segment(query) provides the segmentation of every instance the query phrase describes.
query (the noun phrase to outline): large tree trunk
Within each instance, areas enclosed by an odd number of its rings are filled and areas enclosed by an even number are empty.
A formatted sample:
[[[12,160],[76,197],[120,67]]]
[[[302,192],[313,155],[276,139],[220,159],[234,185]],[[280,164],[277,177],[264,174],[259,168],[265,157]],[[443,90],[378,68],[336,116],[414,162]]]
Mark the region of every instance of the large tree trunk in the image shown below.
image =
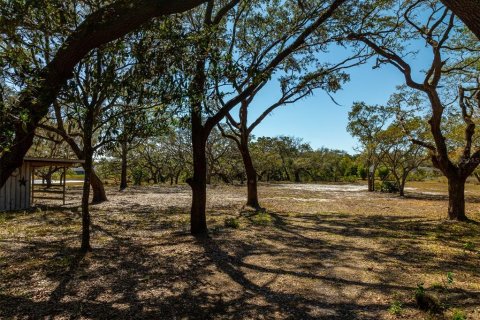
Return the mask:
[[[247,201],[246,205],[256,209],[260,208],[258,197],[257,182],[257,174],[255,169],[253,163],[249,150],[248,146],[248,142],[244,142],[239,144],[241,150],[242,158],[244,165],[247,178]]]
[[[108,201],[106,194],[104,185],[102,181],[97,175],[95,171],[91,167],[91,185],[93,192],[93,194],[92,203],[96,204],[101,203],[105,201]],[[86,169],[84,165],[84,167],[86,173]]]
[[[187,183],[189,184],[192,189],[191,221],[191,234],[198,235],[206,234],[208,231],[206,221],[206,179],[207,171],[206,148],[206,140],[204,135],[192,128],[193,165],[194,172],[193,173],[193,178],[188,179]]]
[[[464,178],[457,176],[449,176],[448,179],[448,188],[449,198],[448,215],[450,220],[464,221],[468,220],[465,213],[465,199],[464,195],[466,178]]]
[[[127,187],[127,174],[128,158],[127,160],[128,152],[127,143],[128,142],[124,141],[121,144],[121,174],[120,191],[124,191]]]
[[[48,112],[49,107],[53,102],[61,88],[68,79],[72,77],[72,71],[76,64],[93,49],[111,41],[115,40],[140,27],[146,22],[156,17],[187,11],[207,1],[205,0],[159,0],[155,1],[147,0],[139,0],[135,1],[117,1],[100,9],[86,17],[82,23],[64,42],[50,63],[34,79],[30,79],[31,84],[24,89],[19,96],[19,102],[15,109],[27,111],[30,121],[25,125],[19,122],[14,125],[15,137],[11,150],[0,157],[0,187],[2,187],[13,171],[22,165],[25,156],[33,142],[35,130],[40,122]],[[0,128],[0,138],[3,138],[2,134],[8,128]]]
[[[475,35],[480,39],[480,1],[476,0],[442,0],[443,3],[458,16]]]

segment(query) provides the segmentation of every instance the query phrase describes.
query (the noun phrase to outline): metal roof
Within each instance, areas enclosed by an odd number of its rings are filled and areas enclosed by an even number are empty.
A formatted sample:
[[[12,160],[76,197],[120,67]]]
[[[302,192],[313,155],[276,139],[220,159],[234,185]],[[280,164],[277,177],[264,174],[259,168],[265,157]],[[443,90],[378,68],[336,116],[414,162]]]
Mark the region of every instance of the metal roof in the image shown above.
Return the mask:
[[[76,164],[81,164],[85,163],[85,160],[71,159],[49,158],[41,158],[29,157],[25,157],[23,162],[29,162],[31,166],[35,167],[52,166],[56,165],[59,166],[72,166]]]

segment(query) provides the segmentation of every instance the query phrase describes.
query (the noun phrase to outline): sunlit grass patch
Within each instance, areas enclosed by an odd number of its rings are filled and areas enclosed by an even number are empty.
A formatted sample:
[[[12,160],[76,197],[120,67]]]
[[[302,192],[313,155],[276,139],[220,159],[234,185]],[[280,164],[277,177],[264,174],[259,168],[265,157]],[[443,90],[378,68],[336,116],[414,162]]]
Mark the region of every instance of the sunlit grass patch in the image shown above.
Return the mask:
[[[268,225],[272,223],[272,219],[271,215],[266,212],[261,212],[252,216],[251,219],[252,223],[257,224],[255,225],[260,225],[264,226]]]

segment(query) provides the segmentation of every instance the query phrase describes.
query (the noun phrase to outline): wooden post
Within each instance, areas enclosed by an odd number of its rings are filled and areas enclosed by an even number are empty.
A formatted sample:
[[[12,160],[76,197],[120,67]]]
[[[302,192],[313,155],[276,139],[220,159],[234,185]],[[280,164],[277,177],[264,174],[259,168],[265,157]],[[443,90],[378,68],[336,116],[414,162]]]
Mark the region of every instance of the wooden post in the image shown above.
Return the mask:
[[[67,204],[66,203],[66,166],[64,166],[63,169],[63,205]]]
[[[34,198],[35,182],[35,167],[32,167],[31,185],[31,203],[32,207],[34,203]]]

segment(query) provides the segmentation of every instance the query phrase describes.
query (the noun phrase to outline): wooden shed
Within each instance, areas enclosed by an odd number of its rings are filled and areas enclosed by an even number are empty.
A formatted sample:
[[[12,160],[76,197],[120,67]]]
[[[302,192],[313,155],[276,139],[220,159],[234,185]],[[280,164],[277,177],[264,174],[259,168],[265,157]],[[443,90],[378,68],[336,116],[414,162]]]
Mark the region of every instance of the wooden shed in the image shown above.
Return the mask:
[[[30,208],[36,198],[41,199],[62,200],[65,205],[66,168],[72,166],[84,163],[82,160],[66,159],[31,158],[25,157],[22,166],[14,171],[4,185],[0,190],[0,211],[5,211],[24,210]],[[36,184],[34,173],[36,168],[46,167],[47,166],[54,166],[64,169],[58,184],[53,185],[53,188],[45,189],[43,183]],[[36,186],[41,188],[36,188]]]

